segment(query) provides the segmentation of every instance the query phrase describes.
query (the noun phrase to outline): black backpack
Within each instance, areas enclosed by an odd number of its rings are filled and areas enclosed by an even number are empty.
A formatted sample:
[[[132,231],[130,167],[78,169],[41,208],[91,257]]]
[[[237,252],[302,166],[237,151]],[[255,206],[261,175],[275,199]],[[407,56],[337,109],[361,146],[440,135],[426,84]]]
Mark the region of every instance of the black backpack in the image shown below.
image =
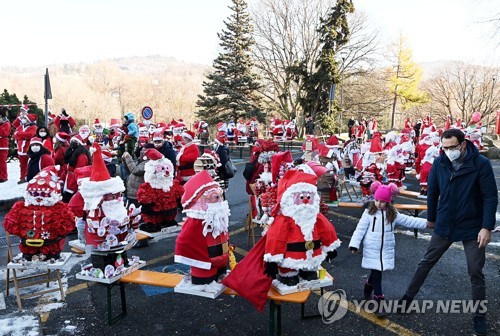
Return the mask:
[[[245,164],[245,167],[243,173],[244,178],[248,181],[250,181],[252,178],[253,173],[255,170],[258,158],[257,160],[256,158],[253,162],[249,162]]]

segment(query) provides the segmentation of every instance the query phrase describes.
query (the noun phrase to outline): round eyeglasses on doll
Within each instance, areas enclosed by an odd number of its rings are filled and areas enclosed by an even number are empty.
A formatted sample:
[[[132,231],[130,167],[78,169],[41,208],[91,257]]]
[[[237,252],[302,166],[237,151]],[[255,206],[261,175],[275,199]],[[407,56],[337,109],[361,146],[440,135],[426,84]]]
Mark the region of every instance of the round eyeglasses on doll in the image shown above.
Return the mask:
[[[48,191],[29,191],[29,194],[34,197],[50,197],[51,195],[52,194]]]
[[[202,198],[203,198],[209,202],[211,203],[215,203],[221,200],[223,196],[222,190],[219,188],[213,188],[215,189],[211,189],[203,193]]]

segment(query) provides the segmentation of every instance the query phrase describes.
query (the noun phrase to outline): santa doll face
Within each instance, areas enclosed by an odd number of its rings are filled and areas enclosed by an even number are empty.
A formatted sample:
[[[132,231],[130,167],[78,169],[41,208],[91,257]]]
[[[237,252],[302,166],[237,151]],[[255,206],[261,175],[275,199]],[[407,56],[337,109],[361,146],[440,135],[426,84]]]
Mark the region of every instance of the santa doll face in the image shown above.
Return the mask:
[[[79,134],[83,140],[87,139],[90,134],[90,128],[87,126],[81,126],[79,130]]]
[[[222,203],[223,199],[222,193],[222,189],[220,188],[213,188],[206,191],[198,198],[198,199],[190,208],[190,210],[195,210],[206,211],[209,207],[209,205],[214,205],[218,203]]]
[[[101,124],[95,124],[94,127],[94,132],[97,133],[101,133],[103,132],[103,128]]]
[[[295,206],[296,205],[306,204],[310,204],[314,203],[315,198],[315,194],[313,192],[309,192],[305,191],[307,192],[298,192],[293,194],[293,198]]]
[[[31,190],[27,190],[25,197],[25,202],[27,205],[40,206],[52,206],[58,202],[61,198],[60,194],[54,192],[46,191]]]

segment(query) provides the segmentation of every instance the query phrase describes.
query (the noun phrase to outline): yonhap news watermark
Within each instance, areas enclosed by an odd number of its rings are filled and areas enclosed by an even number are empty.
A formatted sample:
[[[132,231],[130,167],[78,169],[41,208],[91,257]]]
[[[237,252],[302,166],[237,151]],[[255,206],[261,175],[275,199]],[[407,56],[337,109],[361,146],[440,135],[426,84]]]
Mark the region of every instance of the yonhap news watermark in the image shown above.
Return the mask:
[[[357,314],[362,311],[370,313],[375,313],[380,310],[384,310],[386,313],[393,314],[403,313],[418,314],[430,313],[443,314],[486,314],[488,300],[413,300],[409,302],[398,300],[383,300],[379,301],[373,300],[357,300],[347,301],[345,290],[339,289],[338,290],[325,292],[320,298],[318,304],[318,308],[324,323],[329,324],[342,319],[346,314],[349,309]]]

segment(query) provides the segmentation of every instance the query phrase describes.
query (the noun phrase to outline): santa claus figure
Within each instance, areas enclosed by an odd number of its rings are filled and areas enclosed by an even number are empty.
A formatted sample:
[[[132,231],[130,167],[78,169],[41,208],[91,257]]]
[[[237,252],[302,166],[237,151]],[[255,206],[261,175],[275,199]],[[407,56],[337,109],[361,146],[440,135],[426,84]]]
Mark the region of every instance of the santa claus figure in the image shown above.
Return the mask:
[[[193,285],[206,285],[219,280],[221,275],[225,275],[229,260],[228,227],[230,212],[227,201],[223,201],[222,190],[205,169],[197,174],[184,185],[185,191],[181,200],[187,218],[176,241],[175,254],[175,261],[191,266],[191,281]]]
[[[416,156],[415,161],[416,178],[419,179],[420,177],[420,173],[421,169],[422,161],[428,148],[433,145],[433,137],[436,136],[432,133],[423,133],[421,137],[421,139],[418,145],[416,146],[415,151]]]
[[[403,182],[405,178],[405,174],[406,168],[405,160],[404,151],[401,145],[397,145],[388,151],[387,155],[386,166],[386,170],[387,178],[388,182],[393,183],[399,188],[403,187]]]
[[[373,134],[372,140],[370,143],[370,150],[363,155],[362,164],[362,168],[360,176],[358,178],[361,188],[363,196],[363,201],[368,201],[372,193],[370,189],[371,184],[375,181],[382,182],[383,178],[384,167],[385,159],[385,155],[382,148],[381,141],[381,136],[379,132]]]
[[[85,240],[87,246],[92,252],[96,251],[110,254],[114,251],[118,250],[122,250],[132,246],[135,241],[135,234],[130,228],[128,214],[120,196],[125,189],[122,179],[118,177],[111,178],[103,160],[100,146],[96,143],[92,146],[95,150],[93,158],[92,168],[90,179],[82,182],[80,188],[80,192],[84,201],[84,210],[86,214]]]
[[[59,166],[50,166],[41,171],[28,183],[25,194],[25,200],[16,202],[5,218],[4,223],[4,227],[7,232],[21,238],[21,242],[19,246],[24,258],[29,261],[53,259],[59,259],[64,243],[64,237],[70,233],[74,227],[74,216],[65,203],[61,202],[61,190],[57,171]]]
[[[227,131],[226,133],[227,137],[227,141],[232,143],[236,143],[237,136],[236,133],[236,127],[235,122],[231,120],[227,124]]]
[[[421,167],[420,176],[420,184],[421,188],[419,198],[427,198],[427,193],[428,177],[433,163],[435,158],[439,156],[439,149],[436,145],[432,145],[427,149],[423,158]]]
[[[140,185],[137,194],[137,199],[141,206],[141,217],[144,223],[140,227],[141,230],[148,232],[157,232],[164,228],[177,225],[176,219],[177,213],[177,203],[184,192],[184,188],[180,184],[178,180],[174,179],[174,168],[171,162],[155,149],[149,148],[146,154],[151,158],[145,165],[144,183]]]
[[[256,119],[257,118],[253,118],[249,121],[248,121],[246,127],[247,125],[248,134],[247,143],[252,144],[257,140],[258,136],[258,123]]]
[[[93,133],[94,139],[97,143],[101,144],[104,144],[104,128],[102,124],[100,123],[99,119],[95,119],[93,126]]]
[[[324,259],[331,260],[336,257],[336,250],[341,243],[337,236],[333,225],[319,211],[320,199],[316,188],[317,176],[299,171],[287,171],[278,184],[278,204],[273,211],[275,219],[267,232],[264,259],[266,263],[265,272],[270,278],[275,278],[285,285],[294,286],[298,284],[301,279],[309,281],[318,279],[317,271]]]
[[[223,138],[227,139],[227,125],[223,122],[219,122],[217,125],[217,131],[218,129],[217,138]]]
[[[139,123],[138,126],[139,133],[137,146],[140,147],[142,147],[149,142],[150,138],[150,135],[148,129],[144,123]]]
[[[201,144],[208,144],[209,136],[208,127],[208,123],[204,121],[200,120],[200,121],[195,122],[194,127],[196,131],[196,137],[200,140]]]
[[[290,120],[286,125],[286,139],[289,140],[293,140],[297,135],[296,129],[296,125],[294,120]]]
[[[194,163],[200,155],[199,149],[197,145],[193,141],[195,136],[192,131],[186,131],[181,134],[182,142],[182,146],[176,158],[177,166],[177,177],[182,184],[186,183],[195,173],[194,168]]]

